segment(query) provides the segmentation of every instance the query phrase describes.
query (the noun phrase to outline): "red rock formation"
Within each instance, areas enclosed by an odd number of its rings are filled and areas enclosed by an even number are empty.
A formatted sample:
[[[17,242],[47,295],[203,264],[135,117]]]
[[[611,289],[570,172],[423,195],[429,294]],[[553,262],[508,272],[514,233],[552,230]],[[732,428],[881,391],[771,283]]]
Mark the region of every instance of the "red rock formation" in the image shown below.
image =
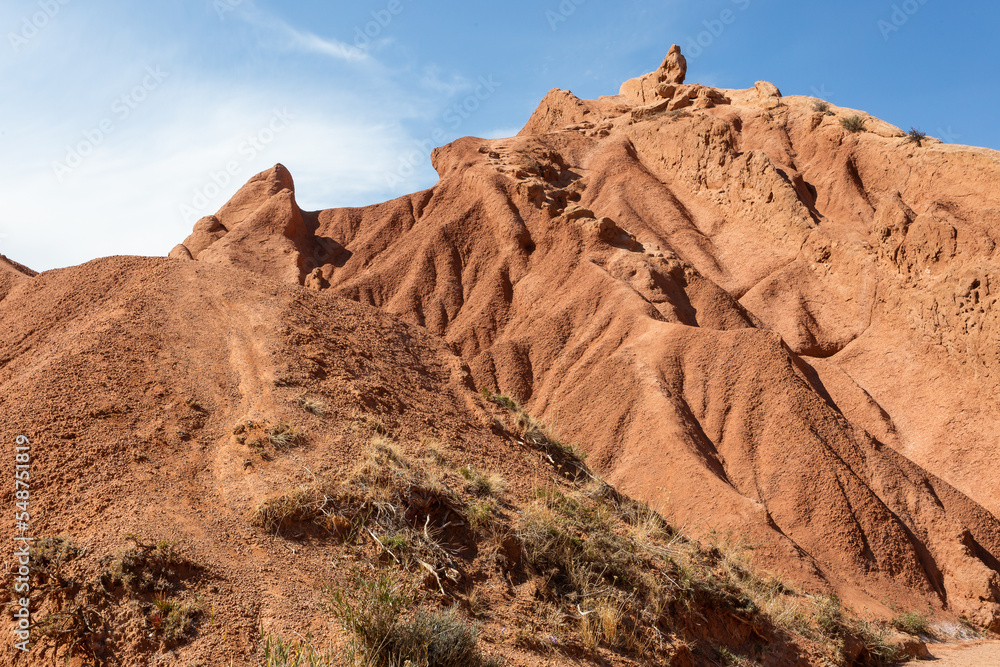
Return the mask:
[[[851,109],[815,110],[813,99],[784,95],[766,81],[742,91],[683,84],[687,64],[674,46],[659,70],[625,83],[619,95],[590,101],[553,89],[514,139],[464,138],[435,150],[432,159],[441,179],[432,189],[373,206],[300,213],[281,165],[253,179],[216,217],[201,221],[178,254],[282,278],[375,306],[443,337],[470,366],[476,383],[511,393],[555,426],[564,439],[582,444],[608,479],[696,529],[734,530],[759,545],[763,561],[815,586],[831,586],[853,601],[870,604],[928,602],[1000,630],[1000,505],[992,465],[1000,360],[995,283],[1000,157],[995,151],[925,141],[911,144],[900,129]],[[867,132],[848,134],[838,120],[849,115],[865,116]]]

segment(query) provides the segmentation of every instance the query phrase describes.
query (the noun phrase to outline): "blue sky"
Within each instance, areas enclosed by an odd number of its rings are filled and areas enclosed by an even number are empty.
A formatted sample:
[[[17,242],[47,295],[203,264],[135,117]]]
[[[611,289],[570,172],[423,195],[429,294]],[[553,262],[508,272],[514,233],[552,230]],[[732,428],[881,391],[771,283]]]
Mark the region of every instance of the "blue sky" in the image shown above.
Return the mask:
[[[487,3],[380,0],[369,2],[209,0],[133,3],[92,0],[2,0],[0,18],[0,252],[41,271],[112,254],[163,255],[184,238],[197,218],[215,211],[248,177],[281,161],[293,172],[299,204],[308,209],[369,204],[427,187],[437,179],[429,160],[429,148],[466,135],[493,137],[515,134],[550,87],[565,88],[586,99],[617,92],[621,81],[656,68],[671,43],[679,43],[689,60],[688,81],[741,89],[765,78],[786,93],[821,96],[836,104],[862,109],[908,130],[911,125],[947,141],[1000,149],[1000,47],[995,36],[1000,10],[994,3],[946,3],[942,0],[873,0],[821,3],[732,0],[654,2],[591,0]]]

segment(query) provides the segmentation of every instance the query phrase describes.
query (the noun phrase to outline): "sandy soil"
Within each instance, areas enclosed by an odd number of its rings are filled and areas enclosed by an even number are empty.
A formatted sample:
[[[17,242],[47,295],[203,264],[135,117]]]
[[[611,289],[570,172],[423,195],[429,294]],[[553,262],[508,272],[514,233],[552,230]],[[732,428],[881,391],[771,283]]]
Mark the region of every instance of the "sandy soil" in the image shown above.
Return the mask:
[[[932,645],[928,647],[934,658],[933,662],[936,667],[953,666],[957,667],[962,666],[989,667],[1000,666],[1000,642],[969,642],[971,643]]]

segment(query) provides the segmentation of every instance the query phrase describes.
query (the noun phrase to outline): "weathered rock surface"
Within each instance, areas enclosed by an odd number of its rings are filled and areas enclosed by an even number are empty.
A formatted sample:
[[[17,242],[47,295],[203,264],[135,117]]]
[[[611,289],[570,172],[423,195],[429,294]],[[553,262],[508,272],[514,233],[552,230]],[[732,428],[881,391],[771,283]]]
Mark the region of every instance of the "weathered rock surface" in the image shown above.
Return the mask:
[[[811,98],[784,95],[767,81],[745,90],[718,90],[685,82],[686,62],[675,47],[657,71],[626,82],[618,95],[590,101],[556,89],[548,94],[516,138],[489,140],[462,138],[432,153],[441,180],[429,190],[369,207],[299,213],[287,172],[280,166],[256,178],[215,216],[226,235],[209,219],[184,243],[199,260],[235,266],[370,304],[439,335],[469,364],[475,382],[512,394],[588,450],[596,467],[615,483],[690,526],[735,530],[760,546],[759,559],[811,586],[836,590],[848,600],[888,615],[885,602],[911,609],[923,604],[1000,629],[1000,500],[993,473],[997,431],[990,408],[1000,397],[1000,311],[996,306],[997,236],[1000,214],[1000,153],[927,141],[920,147],[900,140],[901,130],[872,118],[865,133],[847,134],[838,120],[857,111],[831,107],[832,115],[816,113]]]

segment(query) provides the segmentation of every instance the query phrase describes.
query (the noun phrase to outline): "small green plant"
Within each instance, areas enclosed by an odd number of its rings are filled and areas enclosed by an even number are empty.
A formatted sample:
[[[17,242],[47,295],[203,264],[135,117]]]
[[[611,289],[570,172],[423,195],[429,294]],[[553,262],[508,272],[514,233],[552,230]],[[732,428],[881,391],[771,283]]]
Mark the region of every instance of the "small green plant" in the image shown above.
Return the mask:
[[[480,391],[481,394],[485,400],[492,402],[513,412],[519,411],[521,409],[518,403],[513,399],[505,395],[499,393],[495,393],[483,386]]]
[[[193,626],[193,617],[199,613],[199,609],[194,604],[186,604],[168,597],[162,593],[156,593],[153,597],[153,609],[149,616],[149,621],[152,628],[166,640],[170,642],[180,639],[187,635]]]
[[[926,133],[922,132],[914,127],[911,126],[910,130],[907,134],[907,140],[913,143],[916,143],[918,147],[922,147],[922,141],[926,139]]]
[[[367,579],[359,574],[355,578],[355,592],[350,596],[341,591],[330,591],[330,606],[334,616],[352,637],[352,649],[362,660],[362,664],[378,667],[395,667],[407,663],[439,667],[493,667],[501,664],[497,660],[484,658],[478,648],[478,631],[460,618],[454,607],[441,611],[429,611],[420,609],[407,617],[407,612],[416,599],[412,586],[397,579],[389,573],[382,573],[375,580]]]
[[[487,524],[491,518],[492,510],[492,505],[488,500],[468,506],[467,517],[472,528],[478,528]]]
[[[928,617],[917,612],[906,612],[892,619],[891,625],[898,630],[913,635],[919,635],[930,636],[932,633]]]
[[[817,112],[825,113],[830,110],[830,106],[828,102],[823,100],[817,99],[812,102],[812,109]]]
[[[865,120],[859,116],[855,115],[843,118],[840,121],[842,127],[850,133],[855,133],[864,132],[866,129],[865,124]]]
[[[397,553],[406,550],[410,543],[410,539],[404,534],[399,533],[389,536],[380,537],[379,542],[385,547]]]
[[[332,648],[318,649],[312,645],[311,636],[307,636],[303,639],[297,639],[290,641],[286,641],[276,635],[268,635],[263,646],[264,658],[264,667],[334,667],[343,663],[336,658]]]
[[[175,608],[176,603],[168,598],[163,593],[156,593],[153,597],[153,604],[156,609],[165,615]]]

